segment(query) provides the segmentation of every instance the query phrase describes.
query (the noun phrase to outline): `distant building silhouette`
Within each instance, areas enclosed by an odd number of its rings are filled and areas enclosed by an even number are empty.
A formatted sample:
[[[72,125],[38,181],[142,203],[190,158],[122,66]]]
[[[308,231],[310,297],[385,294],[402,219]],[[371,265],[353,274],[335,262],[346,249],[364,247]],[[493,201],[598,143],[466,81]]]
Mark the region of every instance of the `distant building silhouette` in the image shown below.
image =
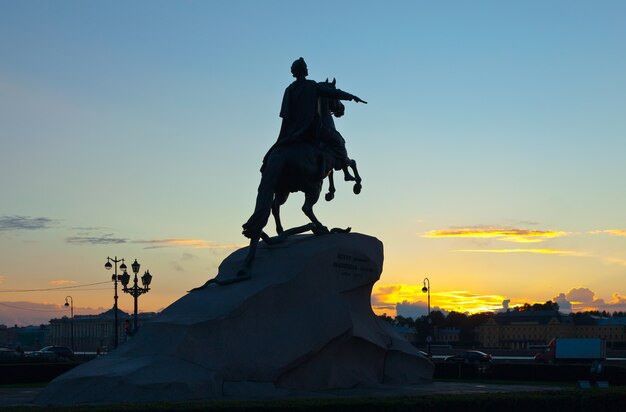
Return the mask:
[[[74,316],[74,335],[73,340],[74,351],[79,352],[96,352],[105,348],[114,349],[114,308],[96,315],[78,315]],[[72,340],[71,331],[72,327],[70,318],[64,316],[63,318],[50,320],[51,330],[49,344],[54,345],[71,346]],[[132,316],[124,311],[118,309],[118,331],[119,343],[123,343],[128,337],[124,326],[132,324]],[[153,311],[149,313],[138,313],[139,328],[144,323],[156,315]]]
[[[606,341],[607,347],[622,348],[626,347],[626,317],[619,317],[605,318],[585,315],[581,316],[566,315],[557,311],[511,311],[494,315],[478,328],[478,338],[483,347],[492,348],[525,349],[534,346],[547,345],[553,338],[600,338]]]
[[[8,327],[5,325],[0,325],[0,347],[19,348],[26,351],[38,350],[47,345],[49,339],[50,329],[49,325],[31,326],[20,327],[16,325],[12,327]]]

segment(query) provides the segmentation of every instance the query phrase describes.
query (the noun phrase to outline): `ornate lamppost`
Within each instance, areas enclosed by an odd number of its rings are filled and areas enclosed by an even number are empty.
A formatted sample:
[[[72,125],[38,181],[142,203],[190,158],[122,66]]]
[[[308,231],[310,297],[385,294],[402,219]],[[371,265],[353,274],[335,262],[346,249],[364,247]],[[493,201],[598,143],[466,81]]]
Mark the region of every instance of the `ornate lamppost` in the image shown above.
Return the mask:
[[[122,280],[122,275],[118,275],[117,271],[118,269],[118,263],[120,263],[121,261],[120,270],[126,272],[127,267],[124,262],[123,258],[118,260],[117,256],[113,259],[107,256],[107,261],[105,265],[105,269],[109,270],[114,266],[110,263],[113,262],[115,266],[114,274],[112,275],[112,279],[114,282],[114,328],[114,348],[117,348],[118,344],[118,290],[117,286],[118,282]]]
[[[74,350],[74,325],[73,304],[73,299],[70,295],[65,298],[65,302],[64,306],[66,307],[70,307],[70,315],[71,313],[70,322],[70,345],[73,352]],[[68,304],[68,300],[69,298],[69,302]]]
[[[123,291],[130,294],[134,299],[134,317],[133,334],[137,332],[138,326],[138,297],[147,292],[151,289],[149,287],[153,276],[147,270],[141,278],[141,280],[143,287],[138,286],[138,274],[140,267],[140,265],[136,259],[131,265],[134,275],[134,285],[129,288],[128,285],[130,280],[130,276],[125,270],[121,277],[121,281],[123,286]]]
[[[428,353],[429,357],[431,357],[431,344],[432,338],[431,334],[432,328],[432,324],[430,304],[430,280],[426,277],[425,279],[424,277],[422,292],[427,294],[427,300],[428,316],[427,320],[428,326],[428,335],[426,339],[427,343]]]

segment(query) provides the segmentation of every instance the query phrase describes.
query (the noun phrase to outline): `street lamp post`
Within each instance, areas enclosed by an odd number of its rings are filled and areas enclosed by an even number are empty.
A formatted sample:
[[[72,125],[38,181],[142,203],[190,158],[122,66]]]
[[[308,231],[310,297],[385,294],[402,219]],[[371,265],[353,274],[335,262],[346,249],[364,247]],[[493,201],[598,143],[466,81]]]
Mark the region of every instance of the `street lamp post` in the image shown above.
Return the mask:
[[[124,262],[123,258],[118,260],[116,255],[114,259],[107,257],[107,261],[105,265],[105,269],[109,270],[114,266],[110,263],[113,262],[115,266],[114,274],[112,275],[112,279],[114,282],[114,328],[114,348],[117,348],[118,344],[118,290],[117,286],[118,282],[122,280],[122,275],[118,275],[117,271],[118,267],[118,263],[122,262],[121,263],[120,268],[125,274],[127,267]]]
[[[71,339],[70,340],[70,345],[73,352],[74,350],[74,325],[73,304],[73,299],[70,295],[65,298],[65,302],[64,306],[66,307],[70,306],[70,315],[71,313],[70,322],[70,335]],[[68,300],[69,298],[69,302],[68,304]]]
[[[151,289],[149,287],[153,276],[147,270],[141,278],[141,280],[143,287],[138,286],[138,276],[140,265],[135,258],[135,261],[131,265],[134,275],[133,286],[129,288],[128,285],[130,280],[130,276],[125,270],[121,277],[121,281],[123,286],[123,291],[130,294],[134,299],[134,317],[133,334],[137,332],[138,326],[138,297],[147,292]]]
[[[426,339],[427,341],[427,348],[429,357],[431,357],[431,347],[432,335],[431,337],[432,324],[430,304],[430,280],[426,277],[425,279],[424,277],[422,292],[427,294],[427,300],[428,316],[427,320],[428,326],[428,335]]]

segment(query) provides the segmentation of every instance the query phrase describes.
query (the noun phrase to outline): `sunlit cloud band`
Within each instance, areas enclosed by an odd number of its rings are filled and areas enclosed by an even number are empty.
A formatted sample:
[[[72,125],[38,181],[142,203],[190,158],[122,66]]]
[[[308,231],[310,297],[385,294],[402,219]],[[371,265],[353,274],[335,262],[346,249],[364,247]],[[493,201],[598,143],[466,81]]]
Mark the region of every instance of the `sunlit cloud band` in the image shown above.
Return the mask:
[[[541,242],[547,239],[557,238],[570,234],[564,231],[534,230],[519,228],[476,227],[467,227],[465,228],[460,228],[437,230],[432,230],[423,234],[422,237],[431,238],[489,238],[504,241],[522,243],[532,243]]]

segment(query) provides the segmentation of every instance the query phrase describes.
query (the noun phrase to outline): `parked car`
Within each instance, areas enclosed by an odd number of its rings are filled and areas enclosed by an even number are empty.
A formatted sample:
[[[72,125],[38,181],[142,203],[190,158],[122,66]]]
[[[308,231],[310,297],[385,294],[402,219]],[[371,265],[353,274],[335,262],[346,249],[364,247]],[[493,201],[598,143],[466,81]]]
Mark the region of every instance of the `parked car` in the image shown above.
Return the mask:
[[[5,348],[0,348],[0,362],[10,362],[22,359],[24,355],[21,351],[13,349]]]
[[[64,346],[47,346],[38,351],[32,352],[29,355],[29,357],[38,358],[38,359],[54,361],[67,361],[74,360],[74,355],[73,351],[69,348]]]
[[[480,351],[466,351],[455,355],[449,356],[445,358],[445,362],[474,363],[491,363],[492,359],[491,355]]]

